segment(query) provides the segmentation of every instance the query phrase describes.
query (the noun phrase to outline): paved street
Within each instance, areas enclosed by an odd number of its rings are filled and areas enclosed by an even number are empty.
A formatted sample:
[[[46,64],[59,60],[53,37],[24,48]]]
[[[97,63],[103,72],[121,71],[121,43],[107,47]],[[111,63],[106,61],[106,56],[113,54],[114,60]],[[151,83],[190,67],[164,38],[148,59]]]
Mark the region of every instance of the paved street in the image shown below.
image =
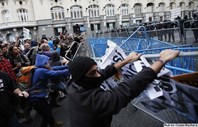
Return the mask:
[[[130,104],[127,107],[122,110],[121,111],[118,115],[115,115],[112,123],[112,127],[149,127],[162,127],[163,125],[163,123],[156,119],[143,112],[142,111],[135,108]],[[70,127],[68,117],[67,111],[68,113],[67,104],[67,99],[64,99],[61,103],[61,107],[53,110],[53,113],[56,119],[59,120],[64,121],[64,126],[62,127]],[[41,122],[41,117],[34,111],[33,110],[32,115],[34,118],[32,122],[26,123],[23,124],[22,127],[39,127],[39,123]]]

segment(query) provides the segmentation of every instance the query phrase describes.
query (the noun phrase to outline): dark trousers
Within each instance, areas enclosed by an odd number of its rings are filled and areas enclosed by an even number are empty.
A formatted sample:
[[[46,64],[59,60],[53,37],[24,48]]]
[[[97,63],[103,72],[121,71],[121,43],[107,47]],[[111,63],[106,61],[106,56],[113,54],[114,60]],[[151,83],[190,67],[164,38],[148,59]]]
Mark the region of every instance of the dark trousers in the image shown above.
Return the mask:
[[[13,115],[9,117],[1,116],[0,117],[0,127],[20,127],[17,116],[15,115],[17,114],[13,114]]]
[[[172,39],[172,41],[175,42],[174,31],[173,30],[169,30],[168,33],[168,41],[171,42],[171,37]]]
[[[52,110],[50,105],[48,104],[47,100],[43,99],[43,100],[36,101],[32,103],[32,104],[34,108],[42,117],[42,119],[43,119],[40,127],[47,127],[48,123],[50,126],[50,127],[54,127],[55,123],[54,118],[52,114]]]
[[[198,30],[193,30],[193,33],[195,38],[195,42],[198,42]]]

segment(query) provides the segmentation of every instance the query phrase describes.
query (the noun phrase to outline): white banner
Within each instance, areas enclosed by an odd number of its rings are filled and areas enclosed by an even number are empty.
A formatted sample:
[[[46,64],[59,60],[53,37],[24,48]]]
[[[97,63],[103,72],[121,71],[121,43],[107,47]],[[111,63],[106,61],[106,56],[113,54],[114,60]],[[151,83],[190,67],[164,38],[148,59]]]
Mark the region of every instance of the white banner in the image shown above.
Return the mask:
[[[23,36],[24,36],[23,40],[30,39],[31,39],[30,34],[30,30],[26,28],[23,27]]]
[[[150,65],[145,58],[141,57],[142,60],[139,60],[135,62],[131,63],[128,64],[121,68],[121,69],[118,74],[115,75],[103,83],[101,87],[106,90],[108,90],[114,87],[115,87],[121,82],[130,78],[135,75],[139,72],[145,67],[149,67]],[[107,44],[109,47],[106,52],[106,53],[101,59],[102,62],[98,63],[99,67],[102,69],[103,69],[108,65],[115,63],[116,63],[125,59],[126,55],[122,49],[113,42],[108,40]],[[158,80],[156,80],[152,83],[147,86],[146,91],[147,95],[150,99],[154,99],[163,95],[163,91],[161,87],[160,89],[160,83],[162,83]],[[171,72],[167,69],[165,68],[161,70],[161,71],[158,75],[158,77],[166,74],[171,75]],[[176,89],[174,84],[170,84],[173,90],[168,92],[175,92],[176,90]],[[152,62],[151,60],[150,62]]]

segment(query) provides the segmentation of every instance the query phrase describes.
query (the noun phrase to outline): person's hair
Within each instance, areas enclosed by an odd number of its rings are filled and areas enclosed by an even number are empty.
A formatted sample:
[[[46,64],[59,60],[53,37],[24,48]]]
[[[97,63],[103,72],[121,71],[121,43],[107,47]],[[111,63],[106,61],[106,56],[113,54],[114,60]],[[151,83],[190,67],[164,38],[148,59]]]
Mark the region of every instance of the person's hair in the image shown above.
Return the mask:
[[[41,45],[40,48],[42,51],[49,51],[50,47],[49,45],[44,43],[44,44]]]
[[[55,38],[57,39],[53,40],[53,44],[56,45],[58,45],[60,42],[59,38]]]
[[[13,53],[13,48],[17,46],[14,45],[11,45],[8,50],[10,53]]]
[[[11,45],[8,50],[8,53],[12,56],[14,56],[13,51],[14,47],[15,47],[19,48],[17,46],[13,45]]]
[[[56,61],[60,61],[60,54],[56,51],[54,52],[52,52],[51,57],[51,61],[56,62]]]

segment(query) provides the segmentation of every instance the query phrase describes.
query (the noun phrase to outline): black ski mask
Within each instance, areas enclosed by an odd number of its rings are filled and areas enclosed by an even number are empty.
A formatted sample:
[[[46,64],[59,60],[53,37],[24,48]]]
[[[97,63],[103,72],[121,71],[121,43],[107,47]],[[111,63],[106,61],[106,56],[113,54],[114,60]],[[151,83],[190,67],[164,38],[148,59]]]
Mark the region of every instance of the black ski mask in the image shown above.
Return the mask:
[[[85,76],[88,71],[90,70],[93,65],[97,65],[95,61],[92,59],[88,57],[79,57],[75,58],[70,64],[69,62],[69,70],[72,76],[73,83],[74,81],[77,85],[81,86],[86,89],[90,89],[94,88],[99,87],[103,80],[103,78],[101,77],[87,77]]]
[[[102,76],[100,77],[86,77],[86,76],[82,78],[78,83],[79,85],[86,89],[91,89],[100,87],[101,84],[104,80]]]

